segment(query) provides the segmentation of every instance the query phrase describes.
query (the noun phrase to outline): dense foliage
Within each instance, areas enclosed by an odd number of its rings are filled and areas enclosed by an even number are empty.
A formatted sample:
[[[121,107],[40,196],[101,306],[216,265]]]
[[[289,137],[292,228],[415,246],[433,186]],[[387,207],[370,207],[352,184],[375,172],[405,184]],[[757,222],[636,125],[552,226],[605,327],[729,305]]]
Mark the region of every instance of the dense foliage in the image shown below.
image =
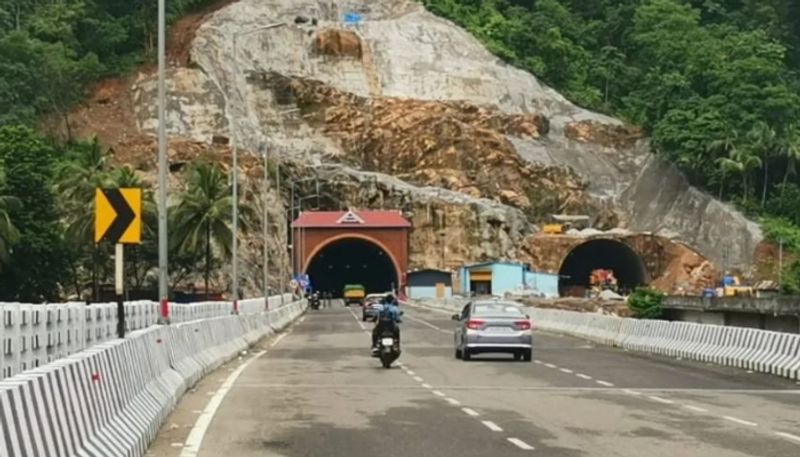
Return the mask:
[[[663,305],[664,295],[660,292],[656,290],[648,288],[637,288],[627,299],[628,308],[632,311],[634,317],[645,319],[657,319],[663,316]]]
[[[501,58],[538,76],[580,105],[617,115],[643,127],[650,134],[655,151],[678,165],[696,185],[735,203],[752,216],[776,216],[800,227],[800,190],[797,173],[800,149],[800,1],[784,0],[422,0],[429,9],[465,27]]]

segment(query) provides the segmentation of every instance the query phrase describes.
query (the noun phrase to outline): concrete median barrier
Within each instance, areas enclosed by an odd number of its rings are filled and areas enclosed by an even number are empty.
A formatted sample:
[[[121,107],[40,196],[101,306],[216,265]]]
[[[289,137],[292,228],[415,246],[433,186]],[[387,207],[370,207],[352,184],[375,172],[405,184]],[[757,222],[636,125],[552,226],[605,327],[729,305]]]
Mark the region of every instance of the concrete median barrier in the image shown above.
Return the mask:
[[[205,375],[261,338],[287,326],[306,310],[306,301],[298,301],[267,311],[263,299],[249,306],[245,314],[214,317],[164,326],[151,325],[133,332],[125,338],[105,341],[0,381],[0,457],[44,457],[57,456],[138,457],[144,455],[160,427],[183,394]],[[218,308],[209,304],[195,311],[182,310],[182,317],[202,315]],[[138,308],[131,314],[142,326],[150,320],[149,311]],[[46,318],[39,310],[24,314],[29,323]],[[35,341],[46,336],[25,330],[26,341]],[[4,311],[15,312],[13,319],[21,319],[18,307]],[[92,318],[98,310],[102,318],[105,309],[92,309]],[[70,307],[60,308],[66,320]],[[95,326],[88,331],[102,337]],[[274,305],[286,299],[279,296]],[[10,348],[4,344],[4,357]]]

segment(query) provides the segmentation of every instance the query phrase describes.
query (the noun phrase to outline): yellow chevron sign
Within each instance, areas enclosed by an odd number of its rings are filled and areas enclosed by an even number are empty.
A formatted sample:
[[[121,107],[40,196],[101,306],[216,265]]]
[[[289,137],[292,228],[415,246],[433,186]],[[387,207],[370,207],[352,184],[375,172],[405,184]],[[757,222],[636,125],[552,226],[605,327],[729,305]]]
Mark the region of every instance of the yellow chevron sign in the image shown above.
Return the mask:
[[[108,241],[114,244],[139,244],[141,240],[141,215],[142,193],[140,188],[97,189],[95,197],[95,242]]]

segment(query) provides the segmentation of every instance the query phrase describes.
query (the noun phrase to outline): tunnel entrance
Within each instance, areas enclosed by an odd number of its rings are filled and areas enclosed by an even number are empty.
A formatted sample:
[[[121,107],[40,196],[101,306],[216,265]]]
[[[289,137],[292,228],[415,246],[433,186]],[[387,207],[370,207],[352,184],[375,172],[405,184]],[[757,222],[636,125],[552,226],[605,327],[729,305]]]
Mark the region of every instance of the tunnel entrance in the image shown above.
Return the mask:
[[[391,256],[378,245],[367,240],[358,238],[345,238],[332,242],[324,247],[310,260],[306,271],[315,290],[332,293],[334,297],[341,297],[343,288],[347,284],[361,284],[365,287],[367,294],[386,292],[398,288],[398,274]]]
[[[559,270],[559,292],[561,296],[584,296],[590,285],[590,276],[593,270],[600,269],[612,270],[618,282],[619,293],[628,293],[638,286],[645,285],[648,281],[646,269],[643,260],[637,252],[622,242],[606,239],[589,240],[577,246],[570,251],[564,259]]]

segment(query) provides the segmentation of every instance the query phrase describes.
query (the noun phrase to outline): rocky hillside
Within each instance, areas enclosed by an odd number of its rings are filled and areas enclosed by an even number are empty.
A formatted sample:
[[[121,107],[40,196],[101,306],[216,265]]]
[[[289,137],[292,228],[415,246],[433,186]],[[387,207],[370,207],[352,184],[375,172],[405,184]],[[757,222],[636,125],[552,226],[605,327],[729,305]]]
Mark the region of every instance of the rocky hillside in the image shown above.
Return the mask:
[[[651,154],[641,131],[618,120],[577,107],[531,75],[502,63],[462,29],[425,11],[418,3],[406,0],[340,1],[302,0],[240,0],[210,15],[194,33],[190,52],[169,73],[168,132],[174,140],[196,144],[231,141],[250,154],[266,146],[283,159],[294,175],[319,174],[331,203],[338,205],[402,207],[414,222],[412,265],[438,265],[425,248],[445,229],[449,264],[491,257],[528,259],[523,242],[545,216],[556,212],[589,214],[597,227],[645,231],[680,240],[717,263],[748,269],[762,236],[758,227],[732,208],[688,185],[686,179],[673,167]],[[120,155],[151,150],[156,120],[155,75],[146,71],[131,83],[131,98],[115,109],[138,133],[110,140]],[[359,11],[364,21],[356,27],[346,27],[339,19],[347,11]],[[285,22],[287,26],[243,34],[275,22]],[[738,240],[723,248],[717,241],[723,237]]]

